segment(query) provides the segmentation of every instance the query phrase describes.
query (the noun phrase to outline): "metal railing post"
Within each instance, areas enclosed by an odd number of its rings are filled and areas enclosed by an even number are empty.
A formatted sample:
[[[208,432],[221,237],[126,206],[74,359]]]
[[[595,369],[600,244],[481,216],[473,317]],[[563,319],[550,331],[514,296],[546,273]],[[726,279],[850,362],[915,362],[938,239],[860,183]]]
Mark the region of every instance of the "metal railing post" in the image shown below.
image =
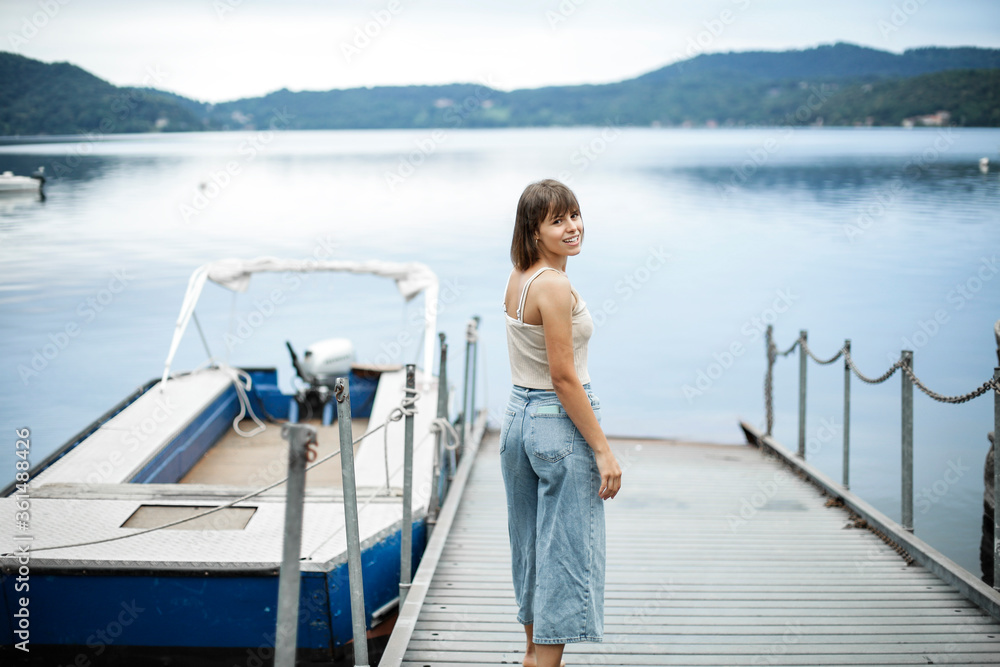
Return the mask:
[[[773,325],[769,324],[766,329],[765,342],[767,361],[767,368],[765,376],[764,390],[765,406],[766,435],[771,436],[773,427],[773,368],[775,361],[775,350],[773,346]]]
[[[358,510],[355,477],[350,397],[348,379],[341,377],[336,379],[335,394],[338,405],[338,417],[342,471],[345,520],[345,530],[347,541],[348,566],[355,665],[362,667],[368,667],[369,662],[366,632],[366,618],[359,532]]]
[[[902,420],[901,429],[902,468],[901,472],[902,480],[901,496],[902,512],[902,524],[904,529],[910,532],[914,531],[913,520],[913,385],[910,376],[904,371],[902,375],[901,402],[901,416]],[[913,368],[913,351],[903,349],[901,362],[912,371]]]
[[[408,412],[404,420],[404,475],[403,484],[401,549],[400,564],[399,609],[403,606],[411,584],[412,564],[412,489],[413,467],[413,442],[414,420],[413,415]],[[406,364],[406,390],[413,390],[415,386],[415,364]],[[412,396],[412,391],[407,391],[407,396]]]
[[[431,496],[429,500],[428,521],[431,525],[435,522],[440,505],[440,488],[445,477],[442,473],[443,460],[441,443],[445,435],[443,431],[439,429],[435,437],[435,448]],[[439,333],[440,353],[438,384],[438,397],[436,417],[441,418],[445,416],[447,401],[447,346],[444,333]]]
[[[807,355],[805,350],[807,339],[807,330],[800,330],[799,363],[799,403],[798,456],[805,459],[806,449],[806,389],[807,367]]]
[[[844,400],[843,423],[843,459],[842,484],[845,489],[849,489],[850,471],[850,392],[851,370],[848,360],[850,356],[851,340],[847,338],[844,345],[845,354],[844,373]]]
[[[471,414],[470,429],[475,426],[476,412],[476,387],[477,365],[479,334],[479,327],[481,319],[478,315],[472,318],[475,323],[475,330],[476,336],[473,343],[471,372],[472,376],[471,380],[470,407]],[[463,446],[463,454],[464,452],[464,444]]]
[[[994,571],[993,588],[1000,591],[1000,388],[994,388],[994,501],[994,534],[993,555]],[[995,367],[994,372],[994,381],[1000,383],[1000,367]],[[1000,358],[1000,346],[998,346],[998,358]],[[998,345],[1000,345],[1000,337],[998,337]]]
[[[473,328],[474,324],[471,320],[467,323],[463,383],[463,392],[461,416],[460,447],[464,450],[468,420],[469,377],[470,365],[470,361],[474,337]]]
[[[288,477],[286,484],[286,495],[283,552],[279,578],[274,667],[294,667],[296,658],[298,619],[300,591],[300,555],[305,481],[306,445],[316,441],[316,432],[310,425],[286,424],[281,427],[281,436],[289,442]]]

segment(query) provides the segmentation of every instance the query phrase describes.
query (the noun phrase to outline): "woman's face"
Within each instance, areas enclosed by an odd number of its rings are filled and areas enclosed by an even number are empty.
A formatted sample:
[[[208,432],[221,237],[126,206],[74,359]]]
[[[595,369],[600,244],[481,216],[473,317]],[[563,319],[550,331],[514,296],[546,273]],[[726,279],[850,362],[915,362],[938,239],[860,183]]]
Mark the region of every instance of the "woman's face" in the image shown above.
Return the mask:
[[[540,253],[558,256],[571,256],[579,254],[582,245],[583,229],[582,217],[577,209],[566,213],[556,214],[550,213],[545,220],[540,223],[537,235]]]

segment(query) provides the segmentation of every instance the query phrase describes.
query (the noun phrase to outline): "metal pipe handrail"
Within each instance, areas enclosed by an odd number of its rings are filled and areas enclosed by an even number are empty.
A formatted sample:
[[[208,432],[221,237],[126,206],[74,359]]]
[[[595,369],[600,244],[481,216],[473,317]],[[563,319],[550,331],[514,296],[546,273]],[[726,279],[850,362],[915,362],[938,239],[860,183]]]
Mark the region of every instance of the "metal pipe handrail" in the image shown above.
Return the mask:
[[[300,557],[305,485],[305,466],[308,448],[317,442],[315,428],[302,424],[284,424],[280,433],[289,443],[289,472],[286,491],[283,555],[279,578],[277,621],[274,662],[275,667],[294,667],[296,659],[300,582]]]
[[[289,465],[283,557],[280,576],[275,658],[275,667],[293,667],[296,657],[300,577],[301,528],[304,504],[306,461],[313,453],[309,448],[317,443],[315,429],[307,425],[287,424],[282,429],[282,436],[289,440]],[[337,403],[344,504],[352,625],[355,665],[365,667],[369,664],[358,514],[359,510],[355,477],[349,383],[347,378],[336,378],[334,397]],[[435,522],[441,500],[458,468],[456,450],[464,447],[467,411],[471,412],[475,426],[475,385],[479,316],[470,320],[463,391],[462,433],[458,435],[448,420],[447,346],[444,333],[439,334],[441,355],[438,382],[437,417],[433,426],[437,432],[432,489],[428,510],[428,533]],[[386,422],[404,417],[404,451],[400,559],[399,608],[404,607],[411,585],[412,562],[413,464],[414,438],[415,364],[406,364],[405,369],[405,397],[401,406],[392,412]],[[443,445],[446,437],[453,439],[453,445]],[[390,474],[387,467],[387,485]]]
[[[342,477],[347,545],[348,567],[355,664],[359,667],[368,667],[369,663],[367,642],[363,579],[360,544],[358,510],[354,463],[350,396],[348,379],[341,377],[336,380],[335,395],[338,405],[338,418],[341,454]]]
[[[806,459],[805,434],[806,412],[806,358],[810,357],[819,364],[830,364],[844,356],[844,427],[843,450],[843,489],[849,489],[850,401],[850,377],[852,373],[867,384],[879,384],[889,379],[897,370],[901,370],[901,522],[904,529],[913,533],[913,387],[915,386],[935,401],[952,404],[962,403],[975,399],[992,389],[994,393],[994,442],[1000,433],[1000,367],[995,368],[993,376],[972,392],[955,396],[945,396],[932,391],[914,373],[913,350],[903,350],[899,359],[879,378],[870,378],[861,373],[851,357],[851,342],[848,338],[834,356],[828,359],[820,359],[809,349],[807,330],[800,331],[799,337],[788,350],[779,353],[773,341],[773,325],[768,325],[765,337],[767,360],[764,391],[766,420],[766,435],[771,437],[773,429],[773,368],[778,356],[787,356],[797,347],[799,351],[799,386],[798,457]],[[1000,465],[995,464],[994,497],[994,588],[1000,591],[1000,497]],[[1000,320],[994,326],[997,348],[998,363],[1000,363]],[[1000,458],[994,443],[994,460]]]

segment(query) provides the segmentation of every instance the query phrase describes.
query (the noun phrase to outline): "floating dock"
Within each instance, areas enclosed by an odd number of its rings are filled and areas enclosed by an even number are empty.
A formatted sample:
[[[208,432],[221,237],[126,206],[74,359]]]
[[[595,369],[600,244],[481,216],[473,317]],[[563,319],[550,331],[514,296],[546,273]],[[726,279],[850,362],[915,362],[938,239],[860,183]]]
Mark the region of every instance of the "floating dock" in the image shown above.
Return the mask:
[[[772,440],[743,425],[751,445],[720,445],[658,440],[611,438],[623,471],[623,491],[607,505],[607,575],[604,643],[567,644],[565,658],[568,665],[659,665],[736,666],[759,665],[1000,665],[1000,595],[931,548],[880,514],[846,491],[837,493],[832,483]],[[511,579],[505,503],[496,431],[490,431],[463,461],[379,667],[457,667],[463,665],[519,665],[524,654],[524,629],[517,623]]]

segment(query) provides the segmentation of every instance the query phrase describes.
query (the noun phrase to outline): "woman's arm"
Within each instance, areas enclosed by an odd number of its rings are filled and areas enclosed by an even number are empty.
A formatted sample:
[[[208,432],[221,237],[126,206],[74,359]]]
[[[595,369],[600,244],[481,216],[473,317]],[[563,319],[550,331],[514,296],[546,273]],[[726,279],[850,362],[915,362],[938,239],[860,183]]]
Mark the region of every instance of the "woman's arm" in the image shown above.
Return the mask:
[[[604,499],[614,498],[621,486],[621,469],[598,422],[587,395],[576,372],[573,353],[572,319],[573,299],[569,280],[565,276],[549,274],[543,282],[541,276],[534,282],[537,286],[536,299],[543,326],[549,367],[554,389],[565,411],[593,451],[601,477],[599,495]]]

